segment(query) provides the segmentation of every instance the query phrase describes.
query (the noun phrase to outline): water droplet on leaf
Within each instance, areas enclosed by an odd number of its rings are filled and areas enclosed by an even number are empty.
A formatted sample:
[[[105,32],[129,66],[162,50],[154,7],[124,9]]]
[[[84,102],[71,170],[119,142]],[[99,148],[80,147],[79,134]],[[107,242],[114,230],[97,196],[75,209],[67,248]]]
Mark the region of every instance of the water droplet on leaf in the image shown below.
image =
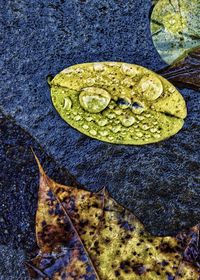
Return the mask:
[[[98,132],[100,133],[100,135],[104,137],[108,135],[108,131],[105,130],[103,131]]]
[[[116,102],[118,106],[122,109],[126,109],[130,107],[131,105],[131,100],[127,97],[122,97],[118,99],[117,102]]]
[[[137,132],[136,134],[139,138],[143,136],[143,133],[141,132]]]
[[[105,66],[101,63],[94,63],[94,66],[93,67],[95,71],[100,72],[101,72],[105,70]]]
[[[148,130],[149,128],[150,127],[146,125],[142,125],[142,129],[144,130]]]
[[[129,115],[123,115],[125,116],[121,117],[121,119],[120,119],[123,126],[127,127],[132,126],[135,122],[136,121],[134,117]]]
[[[110,119],[113,119],[117,116],[113,113],[110,113],[106,116]]]
[[[158,139],[162,136],[159,134],[154,134],[154,137]]]
[[[87,130],[89,127],[88,125],[84,124],[83,127],[83,129]]]
[[[93,118],[88,116],[89,117],[85,117],[85,120],[89,122],[93,121]]]
[[[91,135],[96,136],[97,135],[97,131],[93,129],[92,129],[89,131]]]
[[[72,102],[70,98],[69,97],[65,97],[64,100],[64,102],[63,109],[70,110],[72,106]]]
[[[122,110],[120,109],[116,109],[115,112],[116,115],[121,115],[122,114]]]
[[[118,126],[114,126],[112,127],[112,131],[115,133],[117,133],[121,131],[121,126],[119,124]]]
[[[132,112],[136,114],[140,114],[145,110],[144,105],[145,104],[143,104],[139,101],[135,101],[134,103],[133,101],[131,108],[132,108]]]
[[[108,122],[108,120],[106,119],[102,119],[98,121],[97,124],[102,127],[105,126]]]
[[[133,76],[137,75],[139,71],[138,70],[136,65],[130,65],[123,63],[121,66],[122,73],[128,75],[133,75]]]
[[[140,81],[138,86],[139,90],[140,91],[141,91],[143,95],[146,99],[151,101],[155,100],[159,97],[160,97],[163,91],[163,88],[161,80],[157,77],[153,75],[148,75],[150,76],[144,76]]]
[[[149,130],[153,133],[157,132],[157,129],[156,128],[152,128]]]
[[[74,117],[75,122],[76,121],[78,121],[82,120],[81,116],[78,115]]]
[[[79,100],[82,107],[87,111],[91,113],[98,113],[104,110],[108,105],[111,99],[111,97],[109,93],[103,89],[94,87],[87,87],[89,88],[84,88],[81,92],[79,96]]]

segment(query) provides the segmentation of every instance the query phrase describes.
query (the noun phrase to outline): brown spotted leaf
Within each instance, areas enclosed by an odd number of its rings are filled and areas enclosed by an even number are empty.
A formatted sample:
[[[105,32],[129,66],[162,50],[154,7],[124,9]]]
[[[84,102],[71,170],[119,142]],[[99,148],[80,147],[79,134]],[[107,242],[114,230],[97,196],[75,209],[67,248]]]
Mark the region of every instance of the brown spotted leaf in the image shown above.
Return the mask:
[[[40,248],[39,254],[27,264],[31,279],[91,279],[99,279],[94,266],[80,238],[78,233],[72,223],[71,218],[65,211],[65,210],[52,190],[55,183],[51,179],[47,177],[38,161],[40,172],[40,183],[38,203],[38,208],[36,216],[36,235],[38,247]],[[84,193],[79,192],[77,189],[66,187],[66,192],[71,199],[67,202],[70,209],[71,207],[71,216],[78,216],[78,212],[76,210],[73,197],[77,197],[84,204]],[[94,198],[101,204],[102,199],[102,195],[100,194]],[[58,192],[60,185],[56,184]],[[101,209],[100,205],[97,206]],[[91,200],[93,199],[91,195]]]
[[[199,47],[185,53],[182,57],[177,60],[171,65],[159,71],[158,73],[167,79],[172,83],[179,86],[191,88],[199,90],[200,88],[200,49]]]
[[[28,264],[31,279],[82,280],[94,280],[98,279],[103,280],[135,280],[139,279],[156,280],[183,280],[199,280],[199,225],[186,232],[181,233],[175,237],[156,237],[150,235],[132,213],[124,208],[111,198],[105,189],[97,193],[92,193],[88,191],[58,184],[47,177],[38,161],[40,171],[40,184],[38,208],[36,218],[36,227],[37,243],[40,250],[37,256],[32,260]]]

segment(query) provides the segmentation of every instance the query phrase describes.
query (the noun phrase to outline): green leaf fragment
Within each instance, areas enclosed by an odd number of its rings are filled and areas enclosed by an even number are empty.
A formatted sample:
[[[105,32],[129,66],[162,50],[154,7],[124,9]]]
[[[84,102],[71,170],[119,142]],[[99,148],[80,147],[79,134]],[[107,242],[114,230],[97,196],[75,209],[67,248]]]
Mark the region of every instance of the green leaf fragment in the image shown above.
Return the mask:
[[[97,63],[88,63],[72,66],[59,73],[51,82],[51,95],[54,106],[63,119],[73,127],[85,134],[94,138],[111,143],[140,145],[157,142],[165,139],[175,134],[182,128],[187,112],[185,102],[183,98],[173,85],[160,76],[149,70],[140,66],[130,64],[114,62],[101,62]]]
[[[159,0],[156,4],[151,15],[151,29],[152,37],[154,44],[156,48],[163,60],[169,64],[173,62],[185,52],[185,51],[200,45],[200,1],[198,0],[192,0],[188,2],[188,0]]]

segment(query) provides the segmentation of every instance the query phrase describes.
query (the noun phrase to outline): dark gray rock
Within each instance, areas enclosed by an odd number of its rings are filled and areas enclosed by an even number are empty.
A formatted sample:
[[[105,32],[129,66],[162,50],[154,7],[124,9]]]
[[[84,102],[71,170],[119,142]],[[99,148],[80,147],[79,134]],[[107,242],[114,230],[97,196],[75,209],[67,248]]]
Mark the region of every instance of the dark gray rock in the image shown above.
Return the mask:
[[[14,248],[8,246],[0,245],[0,280],[28,280],[29,278],[26,270],[25,269],[24,263],[25,259],[25,255],[23,250],[19,250],[13,249]]]
[[[199,107],[200,93],[190,90],[183,90],[189,113],[184,128],[175,136],[161,143],[142,147],[113,145],[94,140],[79,133],[64,123],[54,109],[51,103],[49,90],[46,81],[46,77],[49,73],[54,75],[67,66],[81,62],[110,60],[136,63],[158,71],[163,65],[152,43],[149,28],[149,12],[152,0],[101,0],[82,0],[38,1],[28,0],[20,1],[14,0],[1,3],[2,14],[1,29],[4,33],[4,39],[1,45],[1,69],[1,104],[4,112],[11,115],[19,124],[32,134],[48,153],[73,174],[79,181],[91,190],[96,190],[105,184],[113,197],[133,211],[153,234],[169,234],[199,222],[199,198],[200,192],[199,171],[200,163],[199,159],[200,119]],[[31,202],[28,198],[22,202],[29,208]],[[33,215],[31,207],[30,214]]]
[[[12,120],[3,116],[0,111],[0,153],[1,157],[0,166],[0,250],[0,280],[24,280],[26,275],[24,263],[25,255],[28,260],[35,254],[37,248],[35,238],[35,214],[37,206],[38,180],[38,168],[30,148],[32,147],[41,160],[47,173],[57,181],[60,181],[64,184],[80,186],[76,181],[64,168],[60,168],[56,162],[46,155],[38,143],[26,132],[22,129]]]

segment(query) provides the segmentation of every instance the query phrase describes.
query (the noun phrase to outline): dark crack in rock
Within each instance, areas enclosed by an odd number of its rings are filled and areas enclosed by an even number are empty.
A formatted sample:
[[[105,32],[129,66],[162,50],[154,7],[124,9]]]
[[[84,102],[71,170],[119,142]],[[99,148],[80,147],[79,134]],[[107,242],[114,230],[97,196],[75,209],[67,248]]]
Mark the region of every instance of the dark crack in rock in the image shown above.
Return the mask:
[[[136,0],[132,1],[112,0],[95,0],[39,1],[27,0],[21,1],[13,0],[2,3],[2,12],[1,29],[5,34],[1,47],[2,51],[1,68],[1,104],[4,112],[11,115],[20,125],[28,130],[50,155],[58,161],[74,175],[80,183],[85,185],[91,190],[96,190],[102,186],[107,186],[112,196],[133,211],[144,223],[150,232],[156,234],[170,234],[199,222],[199,204],[200,190],[199,173],[200,161],[199,148],[200,130],[199,93],[191,90],[184,90],[183,94],[186,99],[189,113],[183,129],[175,136],[161,143],[142,147],[113,145],[94,140],[81,134],[62,121],[51,104],[49,91],[46,80],[48,74],[54,75],[67,66],[81,62],[110,60],[136,63],[157,70],[164,66],[151,41],[148,16],[151,5],[151,0]],[[22,207],[29,212],[31,222],[35,209],[30,204],[31,198],[23,196]],[[32,194],[36,201],[36,189]],[[21,174],[26,174],[26,170],[20,170]],[[14,195],[19,194],[16,188]],[[30,187],[24,184],[25,189]],[[6,211],[4,216],[8,219]]]

